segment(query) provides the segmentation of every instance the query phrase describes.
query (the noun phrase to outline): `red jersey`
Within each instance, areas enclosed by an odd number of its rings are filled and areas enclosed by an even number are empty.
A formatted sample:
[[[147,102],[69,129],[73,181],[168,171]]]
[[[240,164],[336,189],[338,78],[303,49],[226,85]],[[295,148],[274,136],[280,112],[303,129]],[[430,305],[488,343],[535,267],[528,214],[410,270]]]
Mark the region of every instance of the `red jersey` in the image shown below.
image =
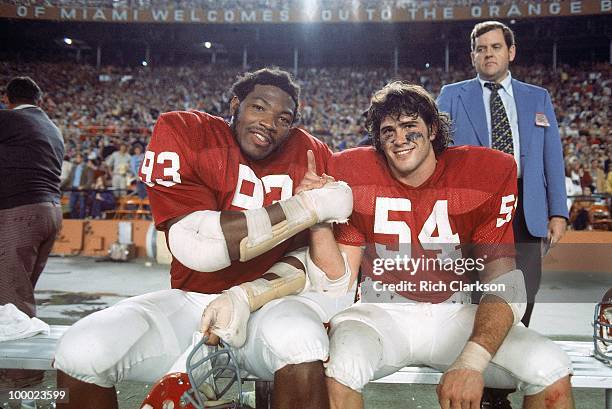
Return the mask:
[[[140,171],[140,178],[146,184],[156,227],[160,230],[166,230],[165,222],[173,218],[201,210],[221,211],[226,210],[238,211],[271,205],[277,201],[291,197],[307,171],[307,149],[314,152],[319,173],[326,171],[331,152],[326,145],[301,129],[293,128],[285,143],[265,159],[254,161],[244,156],[228,124],[221,118],[197,111],[164,113],[160,116],[157,122]],[[287,252],[307,244],[307,234],[303,233],[282,243],[271,250],[247,262],[234,262],[227,268],[214,272],[197,272],[186,267],[173,257],[171,268],[171,284],[173,288],[204,293],[217,293],[232,286],[259,278]]]
[[[383,155],[371,147],[357,148],[334,154],[330,163],[330,174],[338,180],[346,181],[353,190],[354,208],[348,224],[336,226],[335,233],[338,243],[365,247],[361,268],[363,276],[382,283],[392,284],[405,283],[396,292],[412,300],[437,303],[448,299],[454,292],[449,284],[453,282],[471,282],[473,271],[496,258],[514,256],[514,244],[511,220],[516,203],[516,167],[513,157],[487,148],[462,146],[450,148],[438,156],[435,170],[428,180],[418,187],[411,187],[401,183],[392,176]],[[435,288],[426,284],[439,282],[445,283]]]

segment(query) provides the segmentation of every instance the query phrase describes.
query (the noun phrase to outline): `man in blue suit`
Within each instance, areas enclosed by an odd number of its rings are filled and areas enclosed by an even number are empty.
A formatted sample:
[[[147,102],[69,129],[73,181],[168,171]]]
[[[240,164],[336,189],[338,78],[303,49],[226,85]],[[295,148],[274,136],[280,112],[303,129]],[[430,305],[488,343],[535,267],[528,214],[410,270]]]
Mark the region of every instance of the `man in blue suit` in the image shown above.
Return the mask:
[[[566,229],[568,214],[564,177],[564,164],[557,122],[549,93],[545,89],[513,79],[509,70],[509,64],[514,60],[516,53],[514,35],[510,28],[499,22],[487,21],[476,24],[471,34],[471,61],[478,74],[476,78],[444,86],[437,101],[440,110],[449,113],[453,122],[454,144],[483,146],[498,149],[514,156],[518,169],[518,189],[519,195],[513,225],[517,250],[517,267],[523,271],[528,295],[528,307],[522,321],[528,327],[533,307],[533,301],[539,288],[541,275],[541,245],[544,238],[545,247],[555,245],[562,237]]]

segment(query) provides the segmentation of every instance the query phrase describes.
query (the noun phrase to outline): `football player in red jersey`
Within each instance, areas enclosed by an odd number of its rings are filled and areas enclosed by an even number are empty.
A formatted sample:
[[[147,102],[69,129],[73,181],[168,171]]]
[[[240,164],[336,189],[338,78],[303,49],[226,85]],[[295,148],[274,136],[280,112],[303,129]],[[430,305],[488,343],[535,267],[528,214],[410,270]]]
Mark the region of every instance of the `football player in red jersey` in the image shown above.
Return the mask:
[[[328,402],[322,363],[328,356],[328,338],[323,324],[337,311],[351,303],[352,297],[348,292],[349,271],[336,275],[327,275],[320,270],[306,267],[312,263],[307,246],[309,238],[316,241],[320,224],[346,221],[352,209],[352,194],[347,185],[321,177],[331,153],[327,146],[293,124],[298,114],[299,89],[287,72],[276,69],[263,69],[240,77],[231,90],[232,122],[197,111],[164,113],[158,119],[140,171],[141,180],[147,185],[156,227],[165,232],[173,258],[170,272],[172,289],[130,298],[77,322],[58,343],[54,365],[58,370],[58,386],[70,388],[70,402],[60,408],[117,408],[114,385],[124,379],[153,382],[170,371],[185,372],[184,352],[189,350],[194,332],[200,329],[211,340],[218,335],[231,346],[242,368],[261,378],[275,381],[273,404],[279,408],[324,408]]]
[[[514,387],[525,393],[524,408],[572,408],[573,404],[569,379],[571,364],[566,354],[551,341],[518,324],[525,307],[525,290],[522,273],[515,269],[511,222],[516,195],[516,168],[512,157],[491,149],[468,147],[446,148],[450,137],[450,125],[447,117],[439,112],[432,97],[422,87],[397,81],[389,84],[373,95],[367,117],[367,125],[375,146],[348,150],[334,155],[329,165],[330,175],[349,184],[353,192],[353,212],[348,224],[334,227],[337,245],[332,240],[313,242],[311,248],[315,263],[332,275],[344,272],[344,264],[333,262],[342,251],[354,276],[361,267],[365,280],[361,284],[361,301],[337,314],[331,320],[330,359],[326,366],[332,408],[363,408],[360,391],[371,380],[383,377],[411,364],[427,365],[445,372],[436,391],[442,409],[479,408],[484,385],[507,388]],[[472,306],[470,292],[473,288],[483,292],[480,303]],[[474,282],[466,276],[476,272],[478,276]],[[390,290],[386,304],[384,290]],[[355,172],[354,163],[361,164]]]

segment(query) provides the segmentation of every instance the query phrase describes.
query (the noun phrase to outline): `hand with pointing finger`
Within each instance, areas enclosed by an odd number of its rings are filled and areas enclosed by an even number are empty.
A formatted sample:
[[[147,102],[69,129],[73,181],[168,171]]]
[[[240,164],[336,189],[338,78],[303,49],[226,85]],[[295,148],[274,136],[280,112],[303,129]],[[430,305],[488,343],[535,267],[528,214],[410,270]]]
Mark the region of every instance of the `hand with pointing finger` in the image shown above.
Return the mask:
[[[319,188],[323,187],[326,183],[336,181],[333,177],[329,176],[324,173],[320,177],[317,173],[316,166],[316,162],[314,154],[312,150],[307,150],[307,170],[302,181],[295,191],[295,194],[305,191]]]

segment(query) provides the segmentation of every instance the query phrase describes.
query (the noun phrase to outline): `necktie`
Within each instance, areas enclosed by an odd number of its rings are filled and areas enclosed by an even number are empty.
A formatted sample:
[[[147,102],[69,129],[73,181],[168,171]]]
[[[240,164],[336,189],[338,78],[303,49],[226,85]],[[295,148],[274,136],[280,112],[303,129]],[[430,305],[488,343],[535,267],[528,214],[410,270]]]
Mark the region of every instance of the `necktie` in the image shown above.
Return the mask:
[[[512,134],[508,118],[498,90],[503,87],[499,84],[491,82],[488,82],[484,85],[491,90],[490,101],[491,128],[492,148],[513,155],[513,145]]]

